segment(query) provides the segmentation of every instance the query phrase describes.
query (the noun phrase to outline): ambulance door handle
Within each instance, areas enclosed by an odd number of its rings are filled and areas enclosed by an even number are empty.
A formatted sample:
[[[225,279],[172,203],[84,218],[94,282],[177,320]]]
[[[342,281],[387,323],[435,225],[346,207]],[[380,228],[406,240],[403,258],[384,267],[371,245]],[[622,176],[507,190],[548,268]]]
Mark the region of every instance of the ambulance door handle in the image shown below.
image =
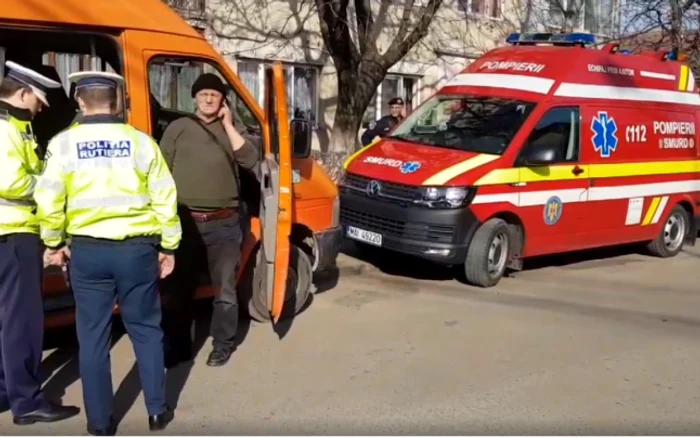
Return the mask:
[[[522,187],[527,185],[527,183],[525,182],[518,182],[514,183],[510,183],[509,185],[513,187]]]
[[[577,165],[572,169],[572,173],[577,176],[583,173],[584,173],[584,169],[583,169]]]

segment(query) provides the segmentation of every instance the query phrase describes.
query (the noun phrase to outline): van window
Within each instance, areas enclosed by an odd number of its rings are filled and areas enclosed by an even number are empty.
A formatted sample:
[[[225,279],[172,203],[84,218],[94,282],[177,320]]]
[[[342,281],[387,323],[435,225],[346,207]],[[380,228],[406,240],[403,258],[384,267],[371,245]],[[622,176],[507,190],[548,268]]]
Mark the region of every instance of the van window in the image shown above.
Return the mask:
[[[502,154],[525,121],[534,107],[534,103],[488,96],[434,96],[409,116],[394,131],[390,137],[412,143],[480,153]]]
[[[529,136],[522,153],[540,147],[545,144],[555,144],[559,152],[555,162],[574,162],[578,161],[579,155],[579,109],[576,107],[558,107],[551,109],[545,113],[539,121]]]
[[[13,61],[32,69],[62,84],[63,88],[49,89],[47,95],[50,105],[35,116],[32,125],[38,144],[44,148],[55,135],[69,126],[78,114],[78,105],[71,92],[72,88],[67,75],[76,71],[92,69],[122,73],[122,53],[115,35],[105,31],[92,33],[73,30],[41,30],[34,28],[26,28],[3,26],[0,30],[0,81],[7,70],[3,66],[6,61]],[[125,117],[128,110],[125,104],[125,96],[122,92],[122,108],[127,110],[119,113],[119,117]]]
[[[228,82],[215,64],[197,59],[185,57],[155,57],[150,62],[148,68],[152,118],[152,130],[154,138],[159,142],[166,127],[173,121],[184,116],[195,114],[195,101],[191,95],[191,88],[197,78],[204,73],[214,73],[229,85],[228,101],[232,103],[231,108],[235,125],[242,134],[246,134],[256,145],[260,145],[261,131],[260,122],[254,117],[252,112],[235,93],[232,86]]]

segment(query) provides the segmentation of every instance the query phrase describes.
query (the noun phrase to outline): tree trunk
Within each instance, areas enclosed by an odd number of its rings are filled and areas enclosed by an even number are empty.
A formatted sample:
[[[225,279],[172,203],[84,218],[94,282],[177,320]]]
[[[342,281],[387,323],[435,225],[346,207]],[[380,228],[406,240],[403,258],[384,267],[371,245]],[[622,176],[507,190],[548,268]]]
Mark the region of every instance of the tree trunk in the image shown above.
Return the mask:
[[[349,67],[337,72],[338,82],[338,98],[328,152],[322,157],[322,163],[331,178],[337,183],[341,179],[344,172],[343,165],[349,156],[359,149],[359,143],[358,134],[364,113],[382,79],[383,75],[375,75],[365,72],[357,73]]]

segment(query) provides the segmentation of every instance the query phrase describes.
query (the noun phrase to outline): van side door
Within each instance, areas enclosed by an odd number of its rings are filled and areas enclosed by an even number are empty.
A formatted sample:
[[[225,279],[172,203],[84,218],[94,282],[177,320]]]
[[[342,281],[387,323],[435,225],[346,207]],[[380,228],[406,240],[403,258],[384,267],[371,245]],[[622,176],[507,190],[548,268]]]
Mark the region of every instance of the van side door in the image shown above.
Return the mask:
[[[267,294],[268,308],[274,321],[278,321],[282,313],[285,299],[290,249],[289,240],[292,222],[292,164],[291,141],[284,74],[281,63],[276,62],[270,67],[266,67],[265,76],[265,114],[268,122],[264,128],[268,132],[264,158],[261,164],[261,206],[260,217],[261,223],[262,257],[265,273],[265,287]]]
[[[588,167],[579,163],[581,136],[580,112],[578,106],[558,106],[547,109],[541,116],[525,142],[514,164],[519,170],[519,199],[520,215],[525,225],[527,238],[525,253],[535,255],[569,251],[584,245],[583,233],[585,229],[586,203],[589,188]],[[548,158],[537,160],[538,153],[545,150],[550,152]]]

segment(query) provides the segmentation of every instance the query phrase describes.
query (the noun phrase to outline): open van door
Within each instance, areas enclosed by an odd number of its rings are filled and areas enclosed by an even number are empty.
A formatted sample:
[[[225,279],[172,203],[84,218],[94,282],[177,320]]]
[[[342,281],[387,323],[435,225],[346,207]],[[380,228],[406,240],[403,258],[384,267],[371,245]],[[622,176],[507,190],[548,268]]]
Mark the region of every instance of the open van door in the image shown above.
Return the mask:
[[[290,251],[289,240],[292,222],[292,162],[291,143],[284,74],[281,63],[276,62],[270,67],[266,67],[265,76],[265,110],[267,122],[267,136],[264,158],[261,164],[261,201],[260,212],[262,249],[261,260],[264,265],[264,288],[267,294],[267,306],[273,321],[277,322],[282,314],[285,299]]]

